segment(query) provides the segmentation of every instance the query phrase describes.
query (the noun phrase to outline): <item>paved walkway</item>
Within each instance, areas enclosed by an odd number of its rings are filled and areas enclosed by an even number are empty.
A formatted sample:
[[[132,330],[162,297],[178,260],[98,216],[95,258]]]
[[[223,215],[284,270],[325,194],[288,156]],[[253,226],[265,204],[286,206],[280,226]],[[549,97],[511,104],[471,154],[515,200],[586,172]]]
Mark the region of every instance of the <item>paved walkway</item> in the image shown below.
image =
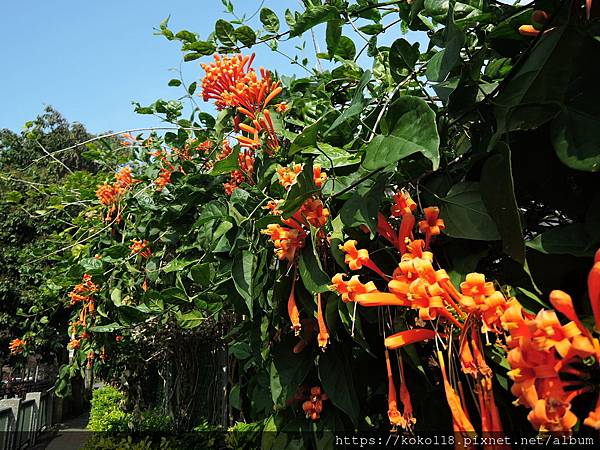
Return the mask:
[[[85,444],[91,436],[90,432],[86,429],[89,417],[89,412],[85,413],[72,419],[65,421],[59,429],[57,433],[49,443],[45,446],[45,450],[78,450],[84,447]]]

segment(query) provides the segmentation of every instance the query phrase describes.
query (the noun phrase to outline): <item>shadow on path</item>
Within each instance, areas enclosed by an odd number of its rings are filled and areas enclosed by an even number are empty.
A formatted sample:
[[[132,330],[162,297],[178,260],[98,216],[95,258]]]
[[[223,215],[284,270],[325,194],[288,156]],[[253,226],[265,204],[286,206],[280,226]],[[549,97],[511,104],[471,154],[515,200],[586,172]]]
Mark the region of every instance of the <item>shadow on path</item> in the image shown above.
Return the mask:
[[[87,411],[79,416],[66,421],[59,425],[58,429],[49,439],[47,443],[35,447],[36,450],[78,450],[84,447],[84,446],[92,434],[86,428],[89,418],[89,411]]]

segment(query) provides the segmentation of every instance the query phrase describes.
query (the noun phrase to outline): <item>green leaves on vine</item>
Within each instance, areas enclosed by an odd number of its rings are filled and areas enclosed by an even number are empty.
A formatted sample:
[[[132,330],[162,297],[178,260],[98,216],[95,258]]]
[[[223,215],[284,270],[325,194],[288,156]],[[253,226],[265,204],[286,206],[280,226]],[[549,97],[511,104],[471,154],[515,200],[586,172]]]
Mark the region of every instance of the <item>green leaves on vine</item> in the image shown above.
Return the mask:
[[[439,137],[434,112],[423,99],[411,96],[402,96],[390,104],[382,123],[384,134],[376,135],[366,148],[365,157],[362,164],[365,169],[373,171],[389,166],[410,155],[420,152],[431,161],[434,170],[438,169],[440,159],[439,152]]]

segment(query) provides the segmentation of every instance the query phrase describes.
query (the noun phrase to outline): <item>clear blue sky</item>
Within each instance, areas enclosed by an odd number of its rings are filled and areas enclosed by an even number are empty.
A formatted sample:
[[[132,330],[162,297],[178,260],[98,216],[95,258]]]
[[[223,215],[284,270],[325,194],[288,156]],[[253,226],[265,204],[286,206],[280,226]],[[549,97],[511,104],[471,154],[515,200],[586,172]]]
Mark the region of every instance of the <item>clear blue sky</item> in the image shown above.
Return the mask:
[[[208,36],[218,18],[227,17],[221,0],[107,0],[101,1],[61,0],[26,2],[15,0],[1,0],[0,15],[3,19],[0,29],[0,53],[4,62],[0,82],[0,127],[19,131],[25,122],[34,118],[47,105],[52,105],[70,121],[82,122],[93,133],[160,125],[158,118],[133,113],[132,100],[145,105],[159,98],[170,99],[179,97],[181,88],[167,87],[168,80],[177,77],[182,58],[179,43],[153,34],[164,17],[171,16],[169,27],[175,31],[186,29],[199,33],[201,40]],[[287,74],[298,73],[302,70],[262,44],[253,48],[257,55],[255,66],[265,66]],[[297,0],[265,0],[263,4],[277,12],[284,30],[283,10],[302,10]],[[203,72],[199,65],[208,58],[182,64],[184,77],[188,84],[200,78]],[[256,0],[233,0],[236,13],[251,15],[262,2]],[[311,42],[306,43],[307,56],[315,55]],[[292,49],[293,43],[285,43],[280,49]]]

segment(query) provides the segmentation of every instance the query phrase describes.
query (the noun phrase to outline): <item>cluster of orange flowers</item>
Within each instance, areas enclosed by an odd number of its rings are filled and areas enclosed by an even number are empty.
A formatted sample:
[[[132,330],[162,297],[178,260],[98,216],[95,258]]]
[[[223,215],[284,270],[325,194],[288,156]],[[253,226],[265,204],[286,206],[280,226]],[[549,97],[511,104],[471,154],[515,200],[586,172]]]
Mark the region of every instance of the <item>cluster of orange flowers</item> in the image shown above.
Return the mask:
[[[131,167],[125,166],[115,174],[115,181],[111,184],[106,183],[99,186],[96,191],[96,195],[100,203],[105,206],[110,206],[109,212],[107,213],[106,220],[107,221],[111,220],[113,214],[117,209],[117,203],[122,197],[133,185],[139,181],[133,178]],[[119,215],[117,215],[117,219],[119,219]]]
[[[251,66],[254,59],[254,53],[250,56],[235,55],[232,57],[215,55],[215,61],[210,64],[201,64],[206,73],[202,81],[202,96],[205,101],[214,100],[217,109],[235,108],[234,127],[235,131],[243,133],[235,137],[242,149],[238,157],[240,169],[232,172],[230,180],[225,185],[225,190],[228,196],[244,181],[251,182],[254,169],[255,152],[262,147],[267,153],[271,155],[278,151],[280,147],[271,113],[267,108],[274,99],[283,91],[279,83],[272,80],[270,72],[260,68],[260,78]],[[274,106],[278,112],[283,113],[288,108],[281,103]],[[225,146],[222,154],[228,154]]]
[[[452,349],[452,328],[459,330],[457,354],[462,372],[473,378],[472,390],[481,416],[481,427],[484,434],[503,430],[492,389],[492,371],[485,360],[480,333],[485,334],[489,346],[489,332],[496,337],[496,345],[506,349],[502,341],[505,336],[509,363],[513,369],[508,374],[514,382],[512,391],[519,403],[531,409],[528,418],[537,431],[570,432],[578,420],[570,410],[571,401],[577,396],[596,389],[589,381],[589,371],[600,362],[600,345],[577,316],[570,297],[562,291],[554,291],[549,295],[553,307],[571,322],[561,324],[555,310],[542,310],[536,315],[526,312],[514,297],[509,299],[481,274],[469,273],[458,291],[444,269],[435,269],[433,253],[427,250],[432,237],[445,228],[437,207],[424,208],[425,219],[419,222],[418,228],[425,236],[425,240],[413,240],[414,212],[416,205],[405,192],[395,195],[391,213],[392,217],[402,217],[397,232],[381,213],[377,224],[381,234],[400,251],[400,263],[391,276],[384,273],[370,257],[367,249],[357,249],[357,241],[351,240],[339,246],[351,271],[359,270],[365,267],[378,275],[387,283],[388,292],[381,292],[372,280],[363,284],[356,274],[346,281],[344,273],[333,276],[331,289],[340,294],[344,302],[354,302],[363,306],[396,306],[416,309],[421,323],[440,319],[433,328],[413,328],[388,336],[384,339],[388,372],[388,416],[393,427],[409,428],[413,422],[410,396],[406,389],[402,359],[398,357],[401,378],[400,391],[403,413],[399,412],[394,378],[388,352],[407,345],[432,339],[445,348]],[[455,431],[464,433],[475,431],[468,412],[462,385],[448,374],[443,354],[438,350],[438,358]],[[588,289],[596,324],[600,324],[600,250],[588,279]],[[596,408],[583,423],[600,430],[600,397]],[[440,331],[439,325],[447,327],[445,333]],[[452,359],[451,349],[447,360]],[[575,379],[565,381],[568,376]]]
[[[279,167],[277,170],[278,182],[288,191],[296,181],[298,175],[302,172],[303,168],[302,164],[291,164],[291,167]],[[313,176],[315,187],[321,188],[328,178],[326,173],[321,168],[320,164],[315,164],[313,167]]]
[[[327,400],[328,398],[327,394],[323,392],[320,387],[316,386],[312,388],[311,386],[309,399],[302,404],[302,408],[307,418],[311,419],[313,421],[317,421],[320,417],[323,410],[323,401]]]
[[[88,318],[93,322],[96,314],[96,301],[93,295],[97,292],[98,288],[89,274],[84,274],[81,283],[76,285],[68,295],[73,306],[78,303],[82,304],[78,319],[70,323],[70,334],[73,336],[68,346],[71,349],[78,349],[81,345],[81,341],[89,339],[90,335],[87,330],[90,325]]]
[[[149,243],[147,240],[131,239],[132,244],[128,247],[131,251],[131,255],[140,254],[143,258],[148,259],[152,254],[151,248],[149,247]]]
[[[9,347],[11,355],[16,355],[23,352],[25,350],[25,346],[27,342],[28,341],[19,338],[15,338],[9,343]]]
[[[206,154],[212,149],[213,143],[211,140],[206,140],[202,142],[198,142],[197,140],[192,139],[187,141],[181,149],[177,148],[173,148],[174,152],[180,160],[184,160],[187,161],[191,160],[194,156],[191,152],[198,152]]]
[[[284,226],[277,224],[270,224],[261,232],[271,237],[275,247],[275,252],[280,260],[287,260],[291,265],[295,260],[299,250],[303,247],[305,239],[311,226],[320,229],[326,224],[329,217],[329,210],[324,205],[321,199],[314,196],[306,199],[299,209],[289,219],[280,219]],[[295,164],[290,168],[278,168],[279,183],[289,191],[297,176],[302,170],[302,165]],[[327,179],[326,173],[321,171],[320,165],[315,165],[313,170],[315,185],[320,188]],[[282,215],[278,208],[282,200],[275,200],[269,202],[265,208],[270,210],[273,215]]]
[[[236,188],[243,182],[246,182],[250,184],[254,184],[252,177],[254,173],[255,154],[253,150],[245,148],[242,148],[238,154],[238,162],[239,168],[230,173],[230,180],[224,184],[224,187],[226,195],[231,195]],[[232,152],[231,146],[229,148],[227,155]]]
[[[281,223],[269,224],[261,233],[268,235],[275,246],[275,253],[280,260],[287,260],[289,269],[295,265],[300,250],[303,246],[312,226],[317,229],[317,236],[324,237],[323,228],[327,222],[330,214],[320,198],[316,195],[307,198],[296,212],[287,219],[281,218]],[[294,272],[291,290],[288,302],[288,313],[295,335],[300,336],[301,326],[300,314],[296,303],[295,290],[296,272]],[[329,341],[329,335],[323,315],[321,295],[317,293],[316,297],[317,307],[317,319],[318,329],[317,340],[320,348],[324,349]],[[293,164],[291,168],[283,167],[278,169],[279,182],[288,191],[296,181],[298,174],[302,172],[303,167],[299,164]],[[314,165],[313,170],[314,183],[320,189],[327,179],[327,174],[321,170],[320,165]],[[278,208],[283,200],[271,200],[265,208],[270,210],[272,214],[280,216],[281,212]],[[298,351],[304,349],[313,336],[308,336],[298,343]],[[315,330],[311,327],[305,331],[310,334]]]

